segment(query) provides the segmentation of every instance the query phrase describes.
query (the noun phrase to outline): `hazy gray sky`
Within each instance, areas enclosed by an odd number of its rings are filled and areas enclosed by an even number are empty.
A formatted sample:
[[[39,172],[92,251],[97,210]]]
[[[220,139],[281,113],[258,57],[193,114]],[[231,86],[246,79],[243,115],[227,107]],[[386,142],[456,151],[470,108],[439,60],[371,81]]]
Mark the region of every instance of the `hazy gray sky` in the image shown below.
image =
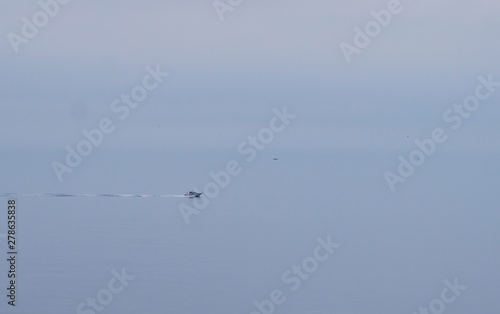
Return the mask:
[[[220,20],[211,1],[134,1],[108,2],[74,0],[59,7],[58,13],[26,44],[21,44],[17,55],[9,42],[8,33],[21,34],[22,17],[31,19],[40,8],[36,1],[5,3],[0,15],[3,22],[0,30],[1,82],[0,130],[5,135],[0,140],[3,147],[63,147],[81,139],[81,129],[95,127],[100,119],[114,114],[109,110],[112,101],[141,82],[147,66],[159,66],[171,75],[119,126],[105,146],[135,146],[171,147],[198,145],[204,147],[232,147],[268,120],[272,108],[286,105],[301,118],[277,145],[311,148],[393,148],[410,147],[414,144],[405,137],[423,137],[444,124],[441,116],[446,109],[473,93],[479,75],[500,77],[498,59],[499,41],[495,40],[500,24],[499,3],[494,1],[401,1],[402,10],[359,55],[353,54],[351,63],[347,63],[339,46],[341,42],[353,43],[355,26],[362,28],[373,19],[369,12],[385,9],[390,1],[244,1]],[[463,131],[447,144],[451,148],[498,147],[498,95],[493,94],[463,126]]]

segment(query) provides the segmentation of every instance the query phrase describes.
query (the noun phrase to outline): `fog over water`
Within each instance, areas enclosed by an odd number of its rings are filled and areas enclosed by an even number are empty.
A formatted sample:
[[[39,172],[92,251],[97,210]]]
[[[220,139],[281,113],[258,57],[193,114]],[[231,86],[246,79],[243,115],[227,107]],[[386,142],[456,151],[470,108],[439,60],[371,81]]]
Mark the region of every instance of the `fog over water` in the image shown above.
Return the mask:
[[[162,313],[334,314],[465,313],[498,314],[500,286],[499,204],[500,150],[500,76],[498,58],[499,2],[490,1],[441,0],[285,1],[124,1],[120,2],[43,0],[4,3],[0,12],[0,135],[0,312],[25,314]],[[184,197],[191,190],[202,192],[201,198]]]

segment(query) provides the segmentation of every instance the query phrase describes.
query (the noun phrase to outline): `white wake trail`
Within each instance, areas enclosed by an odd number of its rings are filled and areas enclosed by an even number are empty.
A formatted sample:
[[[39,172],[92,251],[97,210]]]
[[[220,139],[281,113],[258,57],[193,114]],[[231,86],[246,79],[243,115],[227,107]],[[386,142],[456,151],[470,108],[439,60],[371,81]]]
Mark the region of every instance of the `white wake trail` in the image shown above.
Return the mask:
[[[178,195],[156,194],[78,194],[56,193],[29,194],[21,193],[0,193],[0,197],[125,197],[138,198],[142,197],[147,198],[156,197],[154,198],[162,197],[166,198],[171,197],[180,197],[184,198],[188,196],[182,195]]]

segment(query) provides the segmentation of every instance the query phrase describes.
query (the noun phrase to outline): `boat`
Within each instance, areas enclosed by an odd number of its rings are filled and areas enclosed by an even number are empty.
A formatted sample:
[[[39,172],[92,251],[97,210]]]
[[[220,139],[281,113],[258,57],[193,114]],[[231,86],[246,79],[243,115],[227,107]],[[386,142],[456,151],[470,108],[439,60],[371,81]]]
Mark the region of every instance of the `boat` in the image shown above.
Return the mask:
[[[188,192],[184,194],[187,197],[192,198],[196,197],[200,197],[203,193],[199,192],[191,191]]]

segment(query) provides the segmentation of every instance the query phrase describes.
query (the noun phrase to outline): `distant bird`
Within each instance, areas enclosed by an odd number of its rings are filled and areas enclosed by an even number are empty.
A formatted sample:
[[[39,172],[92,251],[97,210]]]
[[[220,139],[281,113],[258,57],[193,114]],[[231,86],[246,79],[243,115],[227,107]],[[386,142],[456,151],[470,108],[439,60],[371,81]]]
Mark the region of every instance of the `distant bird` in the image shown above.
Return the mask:
[[[273,158],[274,161],[277,161],[279,159],[277,158]]]

